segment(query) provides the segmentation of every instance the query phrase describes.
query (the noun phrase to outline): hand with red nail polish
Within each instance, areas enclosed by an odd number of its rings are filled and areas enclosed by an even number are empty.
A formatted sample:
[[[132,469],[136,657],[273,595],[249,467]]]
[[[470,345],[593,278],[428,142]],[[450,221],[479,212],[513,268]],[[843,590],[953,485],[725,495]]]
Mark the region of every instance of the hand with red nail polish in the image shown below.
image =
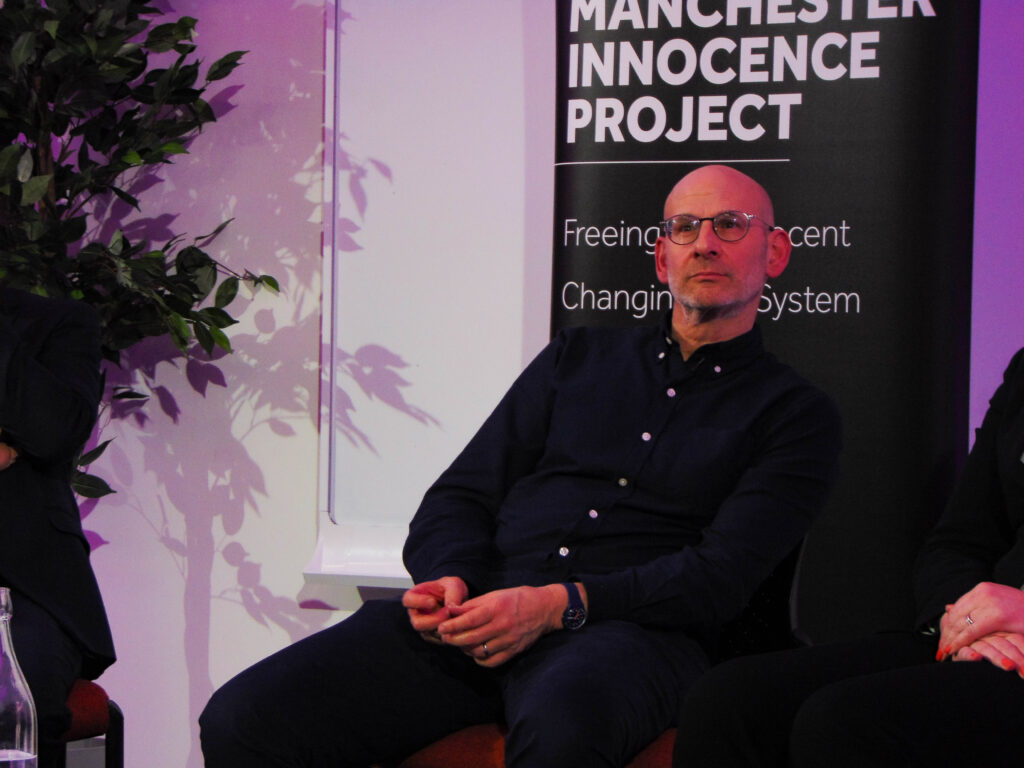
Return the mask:
[[[954,661],[978,661],[985,660],[1006,671],[1021,671],[1024,675],[1024,634],[1001,632],[996,632],[979,639],[971,644],[960,649],[953,655]]]
[[[946,611],[940,621],[941,634],[938,647],[946,649],[946,654],[955,653],[979,639],[995,633],[1015,633],[1024,634],[1024,591],[1002,584],[990,582],[981,582],[962,596],[954,604],[946,606]]]

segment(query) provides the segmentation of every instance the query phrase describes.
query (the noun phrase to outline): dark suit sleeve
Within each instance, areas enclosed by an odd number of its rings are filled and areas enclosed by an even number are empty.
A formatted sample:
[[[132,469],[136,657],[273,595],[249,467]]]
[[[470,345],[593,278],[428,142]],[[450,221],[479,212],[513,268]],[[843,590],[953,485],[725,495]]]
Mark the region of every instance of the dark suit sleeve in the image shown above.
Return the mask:
[[[941,518],[929,536],[918,558],[915,569],[915,587],[918,609],[918,623],[924,627],[942,613],[946,604],[953,602],[980,582],[993,580],[993,567],[1014,543],[1015,526],[1011,523],[999,467],[1001,435],[1009,422],[1016,420],[1024,407],[1024,349],[1015,355],[1004,374],[1003,382],[992,398],[961,477]]]
[[[15,447],[24,459],[47,463],[67,462],[73,457],[90,435],[101,393],[99,326],[95,313],[87,305],[66,301],[36,301],[5,306],[0,318],[0,438]]]

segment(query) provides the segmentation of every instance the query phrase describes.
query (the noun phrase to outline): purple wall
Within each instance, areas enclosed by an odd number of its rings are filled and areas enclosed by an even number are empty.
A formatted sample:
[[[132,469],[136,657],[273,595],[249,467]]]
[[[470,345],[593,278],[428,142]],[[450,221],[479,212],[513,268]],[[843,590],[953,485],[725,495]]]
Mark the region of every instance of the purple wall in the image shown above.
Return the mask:
[[[1024,236],[1024,187],[1021,183],[1021,172],[1024,168],[1024,152],[1020,127],[1024,114],[1024,50],[1019,43],[1024,37],[1024,7],[1016,0],[985,0],[982,5],[978,109],[977,174],[975,212],[970,413],[971,430],[979,425],[990,398],[1012,353],[1024,345],[1024,254],[1019,242]],[[1011,222],[1009,237],[992,235],[1007,227],[999,222]]]

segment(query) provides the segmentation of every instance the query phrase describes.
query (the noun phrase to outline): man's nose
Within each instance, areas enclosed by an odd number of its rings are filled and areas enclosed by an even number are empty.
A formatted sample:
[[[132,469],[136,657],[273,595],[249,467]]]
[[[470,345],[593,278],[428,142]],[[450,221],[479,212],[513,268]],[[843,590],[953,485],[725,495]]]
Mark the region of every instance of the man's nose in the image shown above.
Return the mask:
[[[719,252],[721,241],[714,229],[712,220],[704,220],[699,222],[699,227],[696,239],[693,244],[695,255],[704,256],[717,256]]]

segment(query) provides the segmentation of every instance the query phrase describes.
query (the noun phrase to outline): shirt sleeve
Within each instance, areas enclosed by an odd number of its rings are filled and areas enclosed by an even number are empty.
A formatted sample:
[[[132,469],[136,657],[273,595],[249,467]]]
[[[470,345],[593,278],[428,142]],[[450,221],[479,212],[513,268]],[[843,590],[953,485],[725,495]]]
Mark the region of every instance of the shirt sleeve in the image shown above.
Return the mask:
[[[999,474],[999,434],[1006,422],[1017,417],[1024,406],[1024,349],[1014,356],[1004,374],[1003,381],[992,398],[961,476],[939,521],[928,536],[915,564],[914,582],[919,624],[928,623],[943,612],[946,604],[951,603],[979,583],[993,578],[993,565],[1012,547],[1015,531],[1010,522]]]
[[[623,619],[652,627],[687,628],[703,633],[738,616],[762,581],[797,546],[824,505],[836,475],[841,441],[841,420],[835,405],[822,392],[807,386],[768,413],[757,456],[742,473],[732,493],[724,500],[699,542],[680,551],[619,572],[583,576],[592,619]]]
[[[44,462],[57,462],[71,460],[88,438],[95,420],[102,389],[100,370],[100,331],[96,314],[85,304],[62,302],[58,319],[45,334],[38,335],[30,322],[15,322],[0,313],[0,439],[14,446],[23,456]]]
[[[475,435],[451,465],[428,490],[410,524],[410,530],[403,551],[403,560],[415,583],[451,576],[461,576],[474,595],[490,590],[488,575],[497,557],[494,541],[498,511],[509,489],[519,479],[533,471],[544,450],[553,397],[551,383],[564,340],[560,334],[525,369]]]

